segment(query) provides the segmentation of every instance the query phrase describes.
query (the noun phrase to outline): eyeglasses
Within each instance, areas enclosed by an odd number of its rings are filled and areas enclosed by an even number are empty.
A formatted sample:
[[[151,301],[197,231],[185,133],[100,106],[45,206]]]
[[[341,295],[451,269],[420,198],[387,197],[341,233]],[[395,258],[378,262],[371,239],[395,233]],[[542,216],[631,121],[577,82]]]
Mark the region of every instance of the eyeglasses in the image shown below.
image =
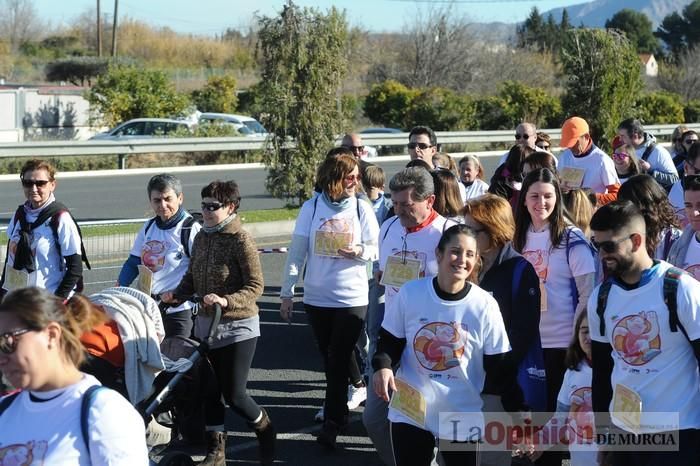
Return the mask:
[[[347,146],[342,146],[353,152],[364,152],[365,146],[361,145],[359,146],[345,145]]]
[[[433,145],[422,143],[411,142],[407,144],[407,148],[413,150],[417,148],[421,150],[425,150],[431,147],[433,147]]]
[[[0,352],[7,354],[12,354],[16,349],[19,335],[20,336],[32,330],[28,329],[14,330],[16,331],[0,334]]]
[[[523,134],[516,133],[515,135],[515,139],[517,140],[522,139],[528,139],[533,135]]]
[[[31,188],[33,186],[37,186],[38,188],[42,188],[46,186],[51,181],[49,180],[34,180],[22,179],[21,182],[23,187],[27,188]]]
[[[694,143],[698,142],[698,139],[685,139],[684,142],[685,144],[690,145],[694,144]]]
[[[633,235],[630,235],[617,240],[613,240],[598,242],[594,239],[591,240],[592,244],[598,251],[602,251],[608,253],[613,253],[617,251],[619,244],[633,237]]]
[[[201,202],[201,207],[203,211],[205,210],[211,212],[213,212],[225,207],[226,204],[218,203],[209,203]]]
[[[613,158],[619,160],[623,160],[629,157],[629,154],[622,152],[617,152],[613,153]]]
[[[354,182],[361,182],[361,175],[359,174],[355,175],[349,175],[344,177],[344,181],[349,183]]]
[[[539,146],[539,148],[544,150],[548,150],[550,149],[550,145],[544,144],[540,144],[542,145],[537,145],[538,148]]]

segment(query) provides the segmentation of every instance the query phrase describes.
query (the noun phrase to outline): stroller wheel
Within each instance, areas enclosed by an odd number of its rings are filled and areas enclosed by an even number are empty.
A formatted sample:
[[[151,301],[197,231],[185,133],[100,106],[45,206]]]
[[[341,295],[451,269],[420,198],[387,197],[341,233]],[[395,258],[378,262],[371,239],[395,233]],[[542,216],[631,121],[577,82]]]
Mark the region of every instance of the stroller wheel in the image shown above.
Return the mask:
[[[185,453],[179,452],[170,452],[164,456],[158,463],[159,466],[194,466],[195,464],[191,457]]]

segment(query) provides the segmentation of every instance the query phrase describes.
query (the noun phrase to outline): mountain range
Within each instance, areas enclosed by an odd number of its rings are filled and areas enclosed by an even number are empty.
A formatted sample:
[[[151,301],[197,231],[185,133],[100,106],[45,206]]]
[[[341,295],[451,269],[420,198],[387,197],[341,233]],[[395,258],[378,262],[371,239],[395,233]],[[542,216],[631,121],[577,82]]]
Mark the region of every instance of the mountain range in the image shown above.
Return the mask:
[[[626,8],[643,12],[651,19],[654,30],[658,27],[664,17],[676,11],[680,13],[685,6],[692,2],[692,0],[595,0],[566,7],[572,25],[577,26],[582,24],[588,27],[604,27],[606,20],[610,19],[617,11]],[[556,8],[542,13],[545,18],[551,13],[556,21],[559,22],[564,8]]]

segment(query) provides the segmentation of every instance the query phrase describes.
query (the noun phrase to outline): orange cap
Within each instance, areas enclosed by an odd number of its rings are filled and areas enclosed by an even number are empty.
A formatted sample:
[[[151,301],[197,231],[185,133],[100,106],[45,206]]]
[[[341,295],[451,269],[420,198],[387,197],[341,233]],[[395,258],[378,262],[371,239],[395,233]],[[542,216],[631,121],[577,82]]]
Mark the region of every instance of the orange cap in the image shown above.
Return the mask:
[[[568,148],[574,145],[579,137],[585,134],[589,134],[590,129],[588,123],[583,118],[577,117],[571,117],[564,122],[561,132],[560,147]]]

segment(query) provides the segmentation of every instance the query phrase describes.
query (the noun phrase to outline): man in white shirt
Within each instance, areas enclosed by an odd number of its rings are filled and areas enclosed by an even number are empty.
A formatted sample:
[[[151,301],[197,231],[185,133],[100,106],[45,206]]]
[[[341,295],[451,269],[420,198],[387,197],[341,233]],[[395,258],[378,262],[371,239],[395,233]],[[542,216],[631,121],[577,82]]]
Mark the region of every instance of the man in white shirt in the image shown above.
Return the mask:
[[[636,119],[631,118],[623,121],[618,125],[617,132],[625,144],[631,145],[635,148],[640,167],[651,176],[668,191],[675,182],[678,181],[678,173],[669,152],[663,147],[657,144],[654,136],[644,130],[642,123]]]
[[[629,201],[619,201],[600,207],[590,222],[594,240],[609,278],[599,285],[588,300],[588,316],[592,348],[592,388],[593,408],[596,418],[596,441],[614,450],[611,461],[614,466],[633,465],[665,466],[696,465],[700,452],[700,377],[698,373],[700,358],[700,283],[663,261],[652,260],[645,248],[645,223],[641,211]]]
[[[522,122],[515,128],[515,144],[529,147],[536,151],[548,151],[536,145],[537,135],[536,125],[528,122]],[[499,166],[506,162],[509,152],[504,153],[499,161]]]
[[[700,282],[700,175],[689,175],[684,178],[684,204],[688,225],[684,228],[683,233],[679,239],[675,241],[669,253],[668,261],[675,266],[683,269]]]
[[[682,227],[688,226],[689,221],[685,207],[684,202],[684,190],[682,184],[682,180],[678,180],[672,187],[669,193],[669,201],[672,205]],[[682,162],[683,172],[686,176],[691,175],[700,175],[700,144],[695,142],[690,148],[687,155],[687,158]]]
[[[560,147],[564,148],[560,155],[558,169],[562,190],[566,191],[578,188],[589,188],[594,191],[599,205],[616,200],[620,184],[612,159],[593,143],[588,123],[581,117],[572,117],[565,121],[561,131]]]
[[[437,137],[434,131],[430,128],[426,126],[415,126],[409,133],[409,142],[407,145],[408,152],[411,160],[421,159],[432,167],[433,163],[432,159],[433,155],[437,153],[438,149]]]

